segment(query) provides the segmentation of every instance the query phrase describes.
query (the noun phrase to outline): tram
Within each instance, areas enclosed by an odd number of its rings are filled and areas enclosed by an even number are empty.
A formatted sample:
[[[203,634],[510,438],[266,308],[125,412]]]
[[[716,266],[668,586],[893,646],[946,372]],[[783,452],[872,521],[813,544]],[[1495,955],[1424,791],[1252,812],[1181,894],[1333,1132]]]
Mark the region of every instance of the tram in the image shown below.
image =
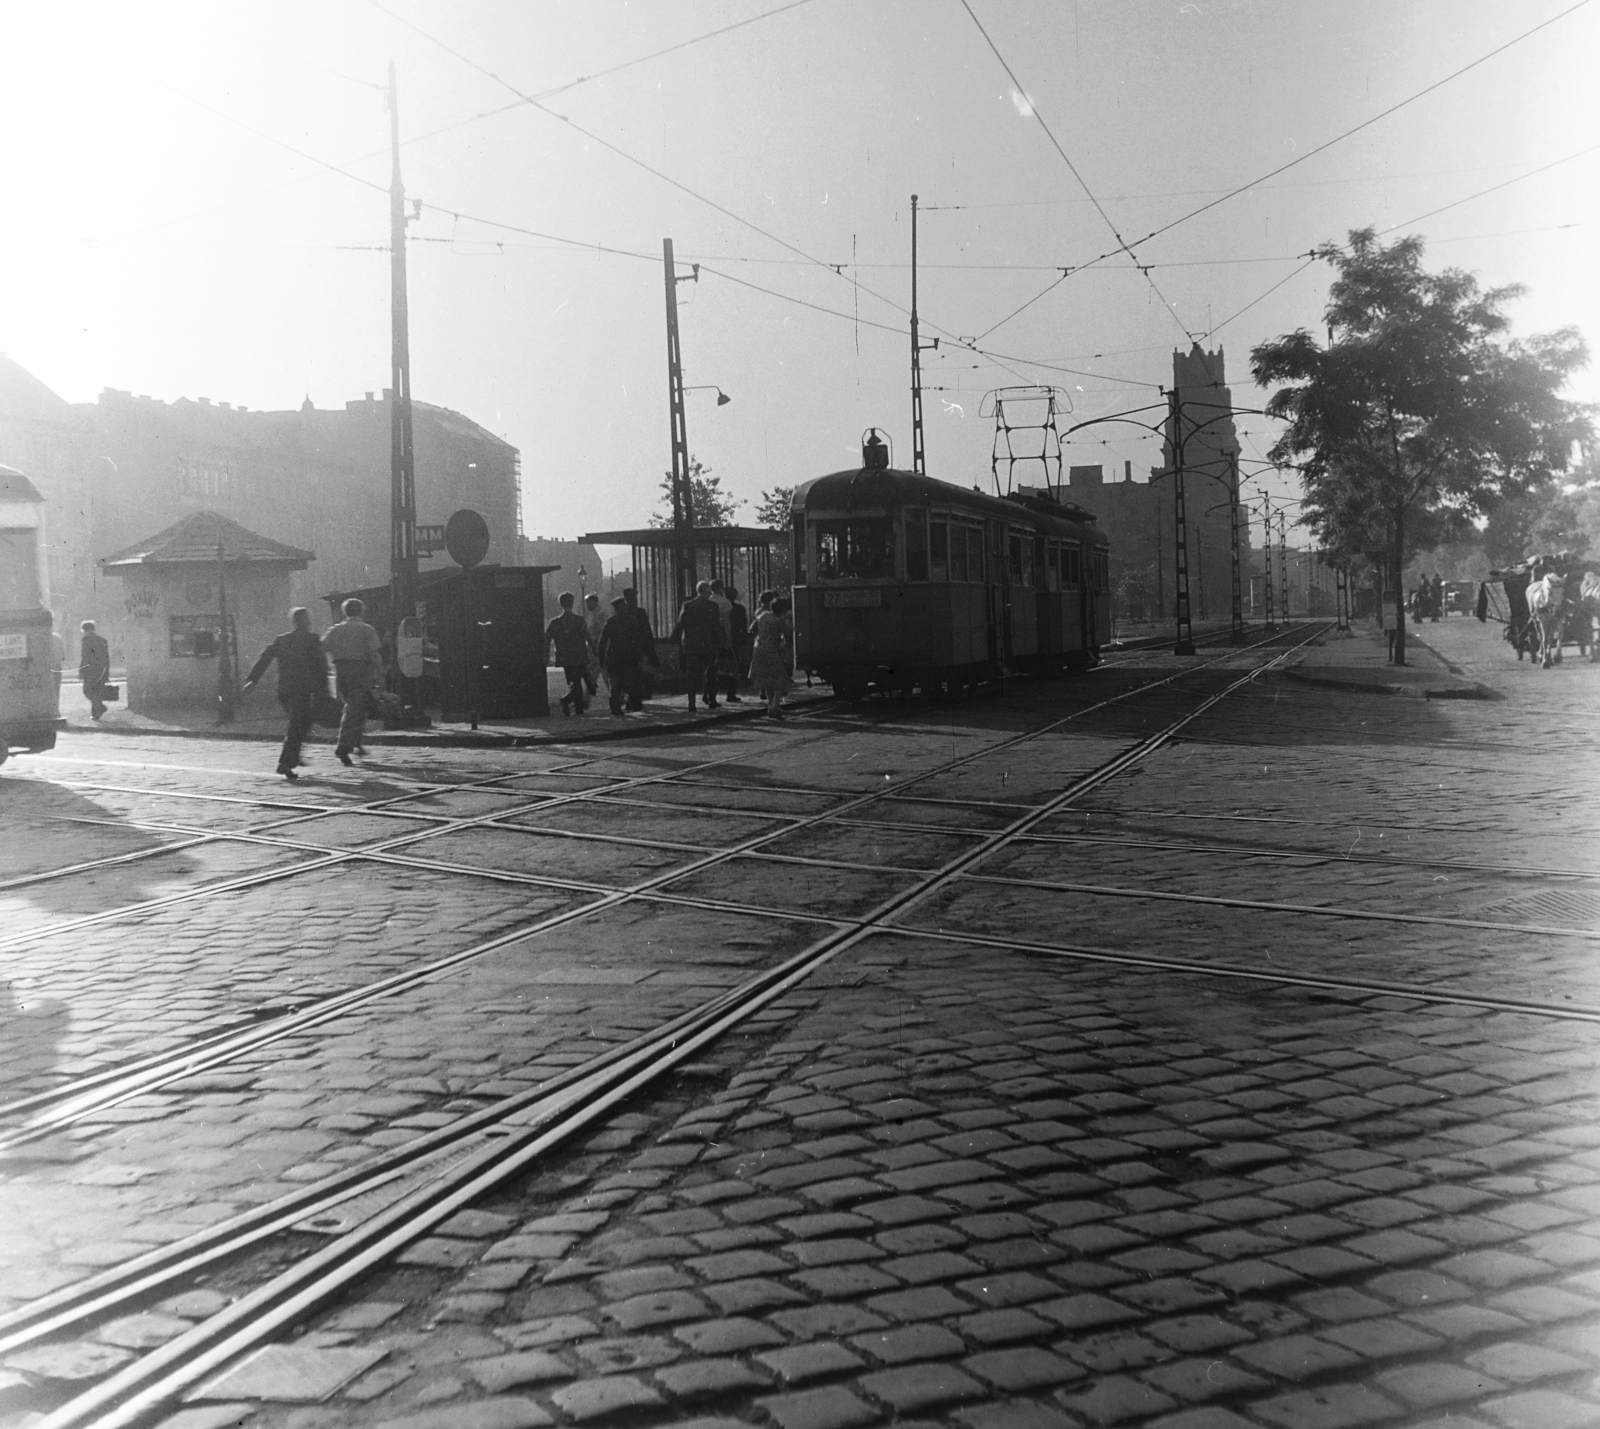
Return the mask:
[[[1084,509],[1045,497],[1021,494],[993,497],[889,466],[887,446],[869,433],[861,467],[821,476],[797,487],[792,498],[795,648],[797,665],[826,680],[846,699],[857,700],[870,691],[934,693],[1013,673],[1045,674],[1093,665],[1110,637],[1109,540]]]
[[[39,752],[53,748],[62,722],[59,711],[60,654],[48,605],[43,496],[26,476],[10,467],[0,466],[0,764],[15,752]]]

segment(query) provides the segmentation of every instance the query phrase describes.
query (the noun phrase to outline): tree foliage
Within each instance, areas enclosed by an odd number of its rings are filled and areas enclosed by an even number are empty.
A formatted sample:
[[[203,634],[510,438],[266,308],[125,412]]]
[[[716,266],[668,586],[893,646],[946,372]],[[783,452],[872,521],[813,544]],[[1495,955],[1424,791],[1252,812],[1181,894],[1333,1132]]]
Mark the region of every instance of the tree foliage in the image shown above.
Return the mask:
[[[697,528],[723,527],[733,525],[739,508],[744,502],[723,490],[720,477],[715,475],[696,458],[690,458],[690,483],[692,507],[692,524]],[[663,493],[661,507],[650,519],[651,527],[668,528],[673,525],[672,482],[670,474],[663,478],[660,488]]]
[[[792,523],[792,501],[795,487],[780,485],[762,493],[756,512],[757,523],[770,529],[789,530]]]
[[[1261,386],[1279,385],[1266,410],[1288,424],[1269,455],[1301,472],[1305,491],[1303,514],[1326,548],[1342,554],[1387,547],[1395,586],[1410,542],[1430,546],[1469,535],[1473,517],[1485,517],[1502,503],[1553,489],[1556,476],[1568,467],[1575,444],[1592,437],[1589,409],[1559,395],[1568,377],[1587,362],[1587,350],[1574,328],[1521,340],[1511,337],[1504,306],[1523,291],[1513,286],[1486,290],[1462,270],[1425,271],[1421,238],[1401,238],[1385,248],[1371,228],[1351,232],[1347,248],[1320,251],[1337,268],[1324,317],[1336,340],[1325,347],[1305,328],[1262,344],[1251,352],[1253,376]],[[1404,659],[1403,615],[1396,658]]]

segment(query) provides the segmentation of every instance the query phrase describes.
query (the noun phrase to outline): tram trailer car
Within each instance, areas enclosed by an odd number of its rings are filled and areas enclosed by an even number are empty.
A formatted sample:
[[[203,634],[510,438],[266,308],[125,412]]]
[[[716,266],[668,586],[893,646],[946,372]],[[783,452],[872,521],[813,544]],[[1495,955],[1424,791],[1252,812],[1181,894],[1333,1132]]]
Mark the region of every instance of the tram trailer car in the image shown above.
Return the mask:
[[[58,728],[64,723],[59,714],[59,688],[61,661],[53,630],[53,617],[48,605],[44,535],[44,500],[29,478],[9,467],[0,466],[0,764],[13,752],[40,752],[54,747]]]
[[[795,661],[853,701],[873,689],[885,692],[955,688],[1010,673],[1045,674],[1097,664],[1100,647],[1110,641],[1109,541],[1086,510],[1045,498],[1015,494],[1001,499],[886,466],[886,449],[874,442],[863,449],[863,467],[822,476],[796,488],[793,499]]]

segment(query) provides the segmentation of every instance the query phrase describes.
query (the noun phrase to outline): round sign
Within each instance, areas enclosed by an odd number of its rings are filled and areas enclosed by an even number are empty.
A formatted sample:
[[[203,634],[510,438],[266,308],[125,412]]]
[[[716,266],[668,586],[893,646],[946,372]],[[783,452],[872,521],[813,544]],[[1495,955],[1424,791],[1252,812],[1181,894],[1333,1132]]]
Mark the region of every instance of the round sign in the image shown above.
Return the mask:
[[[445,545],[450,556],[462,567],[469,568],[481,563],[488,551],[490,536],[486,522],[480,514],[470,509],[462,509],[452,514],[445,526]]]

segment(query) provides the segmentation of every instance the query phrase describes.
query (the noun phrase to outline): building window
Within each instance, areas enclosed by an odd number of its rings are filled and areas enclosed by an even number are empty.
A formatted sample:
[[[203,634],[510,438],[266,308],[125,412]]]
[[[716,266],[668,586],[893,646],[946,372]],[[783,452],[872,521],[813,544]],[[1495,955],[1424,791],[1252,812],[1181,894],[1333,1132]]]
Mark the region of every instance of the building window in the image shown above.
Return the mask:
[[[179,457],[178,462],[179,495],[188,500],[206,501],[233,498],[238,492],[237,470],[232,462],[218,459],[195,459]]]
[[[213,658],[219,653],[221,622],[219,613],[195,615],[174,615],[169,617],[169,658]]]

